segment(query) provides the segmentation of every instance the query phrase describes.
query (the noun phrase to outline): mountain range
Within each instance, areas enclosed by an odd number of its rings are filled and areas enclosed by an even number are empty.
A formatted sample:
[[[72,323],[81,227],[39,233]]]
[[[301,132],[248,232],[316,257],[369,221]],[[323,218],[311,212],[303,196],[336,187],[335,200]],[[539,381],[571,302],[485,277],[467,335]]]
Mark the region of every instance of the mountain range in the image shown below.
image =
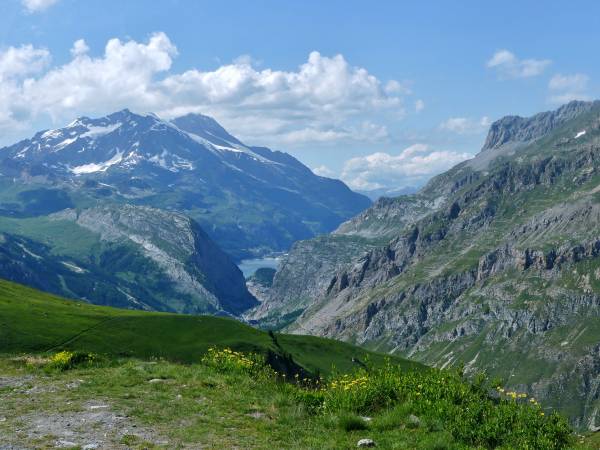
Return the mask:
[[[353,192],[340,181],[317,176],[292,156],[262,147],[247,147],[209,117],[193,113],[167,122],[152,114],[137,114],[124,110],[96,119],[81,117],[62,128],[38,132],[32,137],[0,150],[0,277],[72,298],[84,299],[92,303],[139,309],[192,313],[237,315],[258,303],[246,288],[244,277],[235,264],[236,260],[253,255],[286,250],[293,241],[329,231],[371,203],[368,198]]]
[[[275,274],[270,289],[256,291],[263,302],[245,315],[248,319],[267,327],[282,328],[291,332],[331,337],[410,358],[438,367],[463,367],[468,374],[481,370],[503,379],[508,387],[532,394],[548,406],[561,408],[579,428],[596,430],[600,425],[600,227],[600,102],[576,102],[528,118],[508,116],[492,124],[482,150],[473,158],[436,177],[415,194],[381,199],[330,234],[295,243]]]
[[[289,154],[260,147],[248,147],[231,135],[212,118],[197,114],[190,114],[167,122],[152,114],[141,115],[124,110],[98,119],[80,117],[63,128],[38,132],[33,137],[0,150],[0,169],[4,193],[0,203],[0,214],[11,217],[26,217],[55,212],[68,207],[82,207],[99,202],[126,203],[182,212],[196,220],[219,246],[235,259],[287,250],[294,241],[331,231],[342,222],[370,205],[369,199],[352,191],[340,181],[318,176]]]
[[[207,116],[189,115],[168,122],[151,115],[138,115],[126,110],[98,119],[79,118],[64,128],[43,132],[0,151],[0,277],[73,298],[127,308],[239,317],[260,327],[333,338],[443,368],[462,367],[468,375],[484,369],[508,388],[533,395],[545,405],[561,409],[579,429],[597,430],[600,425],[600,242],[600,102],[572,102],[555,110],[528,117],[509,116],[494,122],[479,154],[434,178],[414,194],[380,198],[374,203],[348,189],[342,182],[319,177],[289,155],[259,147],[247,147]],[[294,242],[275,273],[265,269],[246,281],[233,261],[245,256],[283,249]]]

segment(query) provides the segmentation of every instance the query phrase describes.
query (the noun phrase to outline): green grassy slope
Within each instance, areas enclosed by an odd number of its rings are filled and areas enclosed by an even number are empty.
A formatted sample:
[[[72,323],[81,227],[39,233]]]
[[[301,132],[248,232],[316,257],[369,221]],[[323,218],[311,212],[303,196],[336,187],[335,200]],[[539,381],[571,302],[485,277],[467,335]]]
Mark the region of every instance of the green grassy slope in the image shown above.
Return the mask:
[[[385,355],[373,353],[345,343],[315,337],[276,335],[276,342],[266,333],[230,319],[207,316],[193,316],[122,310],[63,299],[0,279],[0,353],[40,353],[65,349],[88,351],[103,354],[144,358],[159,357],[179,362],[197,362],[210,346],[227,347],[241,351],[287,353],[291,354],[295,362],[311,372],[329,373],[333,367],[342,372],[356,368],[353,358],[363,361],[368,359],[376,364],[383,363]],[[408,367],[423,367],[416,363],[394,357],[395,362]]]

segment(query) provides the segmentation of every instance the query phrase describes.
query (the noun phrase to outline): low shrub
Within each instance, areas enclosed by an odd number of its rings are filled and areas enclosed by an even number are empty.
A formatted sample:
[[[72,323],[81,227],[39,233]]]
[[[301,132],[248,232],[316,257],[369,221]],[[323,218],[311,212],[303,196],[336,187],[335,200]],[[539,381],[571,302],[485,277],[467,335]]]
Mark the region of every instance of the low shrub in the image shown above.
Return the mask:
[[[213,368],[222,373],[231,372],[249,374],[262,379],[267,378],[274,378],[277,374],[266,364],[263,356],[255,353],[250,353],[246,354],[234,351],[229,348],[219,349],[211,347],[206,354],[202,357],[201,362],[206,365]]]
[[[508,448],[552,450],[567,448],[572,444],[574,435],[566,420],[554,412],[546,415],[537,401],[522,393],[507,391],[491,382],[483,375],[477,375],[473,381],[466,381],[461,371],[454,372],[446,370],[406,371],[389,363],[381,368],[364,368],[350,375],[337,375],[326,381],[317,381],[292,379],[287,383],[279,384],[281,393],[300,405],[310,414],[337,419],[337,425],[347,431],[370,428],[382,430],[400,428],[422,428],[446,432],[458,443],[479,448]],[[213,348],[202,358],[202,362],[222,372],[232,372],[248,374],[254,378],[274,383],[285,379],[268,366],[260,355],[235,352],[230,349],[217,350]],[[360,416],[373,416],[372,423],[368,424]]]
[[[572,443],[573,433],[566,420],[554,412],[547,416],[537,402],[523,394],[493,389],[484,376],[478,376],[473,384],[465,381],[460,373],[436,370],[409,372],[389,364],[381,369],[361,370],[352,375],[337,376],[319,390],[296,396],[301,401],[306,401],[309,410],[319,413],[327,412],[334,413],[350,412],[356,414],[385,413],[401,405],[409,406],[398,411],[395,419],[390,417],[387,424],[375,422],[375,426],[391,426],[409,412],[427,423],[450,432],[457,441],[470,445],[487,448],[560,449],[568,447]],[[404,423],[408,429],[410,424]]]
[[[323,410],[323,406],[327,390],[323,388],[316,389],[304,388],[297,385],[289,388],[291,397],[297,402],[304,405],[307,411],[312,414],[315,414]]]
[[[358,416],[349,414],[343,414],[338,417],[338,426],[345,431],[348,432],[352,431],[365,430],[369,428],[368,423],[362,418]]]
[[[88,365],[92,365],[98,362],[100,358],[94,353],[66,351],[63,351],[56,353],[50,357],[48,362],[45,367],[48,370],[57,370],[62,371],[71,369],[77,366]]]
[[[395,377],[391,376],[391,372],[379,373],[378,376],[372,376],[370,372],[363,370],[353,375],[344,375],[335,378],[327,385],[323,405],[324,410],[331,411],[338,411],[342,410],[357,413],[369,413],[380,410],[398,402],[403,398],[403,393],[397,389]]]

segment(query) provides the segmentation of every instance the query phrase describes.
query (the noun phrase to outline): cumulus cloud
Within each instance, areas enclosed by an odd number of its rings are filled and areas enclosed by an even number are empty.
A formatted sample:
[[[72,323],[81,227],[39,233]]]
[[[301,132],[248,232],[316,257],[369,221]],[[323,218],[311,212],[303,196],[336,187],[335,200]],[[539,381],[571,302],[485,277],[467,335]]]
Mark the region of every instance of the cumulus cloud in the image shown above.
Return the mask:
[[[379,152],[364,156],[356,157],[346,161],[343,167],[341,177],[354,190],[397,189],[421,184],[434,175],[443,172],[458,163],[472,157],[470,154],[445,150],[435,150],[428,145],[419,143],[406,148],[397,155]]]
[[[551,64],[551,61],[546,59],[542,60],[538,59],[520,59],[513,53],[505,49],[497,51],[487,62],[486,66],[497,71],[498,75],[502,78],[525,78],[537,76],[543,73],[546,68]]]
[[[72,48],[71,49],[71,55],[75,58],[85,55],[89,50],[89,48],[86,43],[84,39],[80,39],[76,41],[75,41]]]
[[[350,141],[370,142],[385,141],[388,137],[388,132],[385,126],[375,124],[367,121],[359,124],[354,124],[348,127],[339,127],[325,128],[316,126],[296,129],[289,131],[279,131],[275,137],[276,142],[292,145],[311,143],[351,142]],[[268,136],[264,136],[267,143],[273,139]],[[242,134],[244,132],[242,126]]]
[[[31,77],[40,73],[50,64],[51,58],[50,53],[44,49],[37,49],[30,45],[24,45],[20,47],[9,47],[0,52],[0,131],[17,131],[25,128],[28,121],[31,116],[31,107],[24,95],[23,88],[31,83]]]
[[[181,73],[171,73],[171,65],[178,52],[176,47],[165,33],[155,33],[145,42],[109,40],[102,55],[93,58],[85,41],[81,39],[74,43],[71,50],[72,60],[62,65],[49,68],[50,54],[45,50],[27,46],[0,51],[0,129],[12,125],[25,116],[33,118],[47,115],[55,121],[72,119],[73,115],[106,113],[126,107],[136,110],[153,111],[166,118],[190,112],[201,112],[213,115],[246,137],[261,137],[266,134],[280,138],[278,142],[327,142],[343,139],[383,139],[388,135],[384,127],[371,123],[367,117],[387,111],[397,114],[403,111],[402,100],[407,91],[395,80],[383,82],[363,68],[350,65],[342,55],[325,56],[315,51],[310,53],[307,60],[295,70],[285,71],[268,68],[258,70],[254,60],[246,55],[213,70],[190,69]],[[15,115],[16,109],[25,111]]]
[[[257,70],[249,63],[243,62],[222,66],[214,71],[206,72],[192,70],[169,77],[161,83],[162,88],[174,95],[191,109],[199,105],[223,110],[228,116],[234,108],[247,113],[258,113],[273,118],[283,118],[286,126],[292,121],[306,125],[311,120],[331,130],[335,124],[342,124],[348,117],[361,113],[389,108],[401,109],[400,97],[387,89],[379,80],[364,69],[350,66],[343,56],[326,57],[317,52],[311,52],[307,62],[301,65],[297,71],[288,72],[269,69]],[[315,126],[309,126],[310,133],[327,140],[338,132],[318,133]],[[281,129],[282,134],[301,130]],[[307,132],[299,132],[297,136],[304,136]]]
[[[37,49],[30,45],[24,45],[20,47],[9,47],[0,53],[0,82],[5,82],[9,79],[23,77],[38,73],[48,66],[51,60],[50,53],[44,49]]]
[[[384,87],[386,93],[392,94],[396,94],[400,93],[407,94],[411,94],[412,92],[408,86],[399,82],[395,80],[391,80],[386,83],[385,88]]]
[[[550,93],[550,97],[549,99],[551,103],[561,104],[566,103],[572,100],[587,100],[590,98],[586,93],[590,76],[580,73],[567,75],[559,74],[554,75],[550,80],[548,86]]]
[[[27,12],[32,13],[41,12],[47,9],[58,2],[58,0],[22,0],[22,4]]]
[[[443,130],[459,134],[474,134],[483,132],[487,130],[491,123],[491,120],[486,115],[477,120],[464,117],[452,117],[441,123],[439,127]]]
[[[326,166],[325,165],[321,165],[321,166],[316,167],[312,170],[315,174],[323,177],[327,177],[331,178],[335,177],[336,174],[330,169]]]
[[[46,71],[37,78],[24,78],[13,86],[17,99],[23,104],[28,105],[32,116],[46,114],[56,120],[68,118],[74,114],[117,109],[130,105],[134,107],[157,106],[165,94],[157,90],[154,81],[155,74],[166,71],[170,68],[173,58],[177,53],[176,49],[165,34],[158,33],[151,36],[147,44],[139,43],[133,41],[123,42],[118,39],[109,39],[102,57],[94,58],[87,55],[87,46],[83,40],[76,41],[72,49],[73,59],[65,64]],[[16,99],[7,98],[3,105],[10,106]]]

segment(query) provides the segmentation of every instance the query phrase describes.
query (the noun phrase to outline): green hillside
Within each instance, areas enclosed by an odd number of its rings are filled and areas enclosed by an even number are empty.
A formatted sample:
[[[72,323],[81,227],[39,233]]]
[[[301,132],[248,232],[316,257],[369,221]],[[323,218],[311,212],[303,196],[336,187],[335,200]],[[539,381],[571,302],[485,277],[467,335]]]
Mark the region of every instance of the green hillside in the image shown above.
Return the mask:
[[[268,334],[231,319],[208,316],[194,316],[124,310],[93,305],[64,299],[0,279],[0,352],[12,354],[19,353],[46,353],[65,349],[85,351],[109,355],[141,358],[160,357],[176,362],[190,363],[195,362],[212,346],[229,347],[235,350],[265,354],[270,351],[278,355],[290,354],[295,362],[310,372],[329,373],[333,367],[344,372],[357,367],[353,359],[363,361],[367,359],[376,364],[384,362],[385,355],[370,352],[342,342],[308,336],[277,335],[273,338]],[[394,357],[394,362],[406,367],[423,367],[418,364]]]
[[[506,391],[485,376],[468,383],[458,371],[424,370],[424,365],[367,351],[349,344],[316,337],[267,333],[230,319],[122,310],[67,300],[0,279],[0,433],[11,448],[257,448],[353,448],[362,439],[373,439],[379,448],[522,448],[563,449],[577,441],[566,421],[523,394]],[[587,438],[576,442],[587,448]]]

